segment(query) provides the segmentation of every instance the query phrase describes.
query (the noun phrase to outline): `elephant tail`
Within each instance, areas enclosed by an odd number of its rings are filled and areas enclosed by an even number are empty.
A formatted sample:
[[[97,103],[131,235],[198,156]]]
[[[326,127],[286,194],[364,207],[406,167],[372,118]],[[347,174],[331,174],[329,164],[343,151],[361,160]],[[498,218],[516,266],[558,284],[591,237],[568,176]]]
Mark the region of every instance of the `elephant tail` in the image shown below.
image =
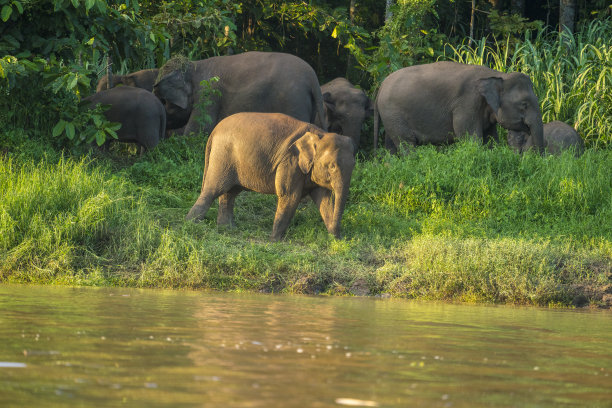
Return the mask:
[[[376,150],[378,146],[379,124],[378,100],[377,96],[374,103],[373,120],[373,146],[374,150]]]
[[[202,185],[202,189],[204,188],[204,184],[209,164],[209,160],[214,134],[214,132],[209,135],[206,145],[205,152],[205,164],[203,174]]]

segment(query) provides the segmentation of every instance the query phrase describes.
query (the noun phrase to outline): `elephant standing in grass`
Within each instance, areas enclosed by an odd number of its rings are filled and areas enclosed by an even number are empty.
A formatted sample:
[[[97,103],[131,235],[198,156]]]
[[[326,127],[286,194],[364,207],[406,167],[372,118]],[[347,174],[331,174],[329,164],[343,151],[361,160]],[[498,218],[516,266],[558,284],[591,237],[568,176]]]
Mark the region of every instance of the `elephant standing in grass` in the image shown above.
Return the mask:
[[[109,121],[121,123],[121,128],[117,131],[118,141],[136,143],[141,147],[141,151],[154,148],[164,137],[166,126],[166,116],[164,108],[160,101],[150,92],[140,88],[122,86],[98,92],[84,99],[94,106],[98,104],[110,105],[109,109],[103,113]]]
[[[363,90],[356,88],[346,78],[337,78],[321,86],[328,126],[328,130],[340,134],[348,136],[352,139],[356,150],[359,146],[362,125],[365,119],[371,115],[373,111],[372,103]]]
[[[210,132],[219,121],[235,113],[242,112],[273,112],[284,113],[303,121],[316,124],[321,128],[326,129],[322,95],[317,77],[313,69],[303,60],[290,54],[267,52],[246,52],[238,55],[212,57],[208,59],[192,62],[171,60],[161,68],[159,80],[154,86],[154,92],[165,105],[169,104],[190,112],[184,131],[187,134],[201,131]],[[216,76],[220,81],[211,84],[211,88],[220,92],[220,95],[212,96],[205,112],[211,121],[203,129],[199,119],[201,109],[194,109],[194,105],[200,102],[201,89],[200,82]]]
[[[309,194],[317,206],[329,232],[339,239],[340,233],[340,223],[349,191],[351,175],[355,164],[352,141],[349,137],[327,132],[313,125],[279,113],[238,113],[222,120],[211,133],[206,146],[205,165],[201,194],[185,218],[197,220],[203,219],[214,200],[219,196],[218,225],[234,225],[233,208],[236,196],[244,189],[279,196],[271,239],[278,240],[282,238],[302,198]]]
[[[547,152],[551,154],[558,155],[563,151],[572,148],[577,156],[581,155],[584,150],[584,143],[582,139],[573,127],[561,121],[555,121],[544,124],[543,128],[544,146]],[[534,147],[532,146],[531,140],[525,132],[508,131],[507,142],[518,153],[522,153]]]
[[[142,88],[151,92],[153,91],[153,87],[158,75],[158,69],[147,69],[124,75],[112,75],[112,79],[113,87],[120,85]],[[96,90],[98,92],[108,89],[108,76],[104,75],[99,79]]]
[[[374,140],[376,148],[379,125],[378,113],[384,125],[386,135],[385,144],[390,150],[397,151],[403,141],[408,147],[426,143],[439,144],[449,143],[467,134],[484,143],[498,139],[496,123],[509,130],[526,132],[529,143],[541,151],[544,146],[541,114],[538,99],[533,90],[532,82],[528,76],[520,73],[504,73],[482,66],[445,61],[402,68],[389,75],[382,83],[375,103],[374,126]]]

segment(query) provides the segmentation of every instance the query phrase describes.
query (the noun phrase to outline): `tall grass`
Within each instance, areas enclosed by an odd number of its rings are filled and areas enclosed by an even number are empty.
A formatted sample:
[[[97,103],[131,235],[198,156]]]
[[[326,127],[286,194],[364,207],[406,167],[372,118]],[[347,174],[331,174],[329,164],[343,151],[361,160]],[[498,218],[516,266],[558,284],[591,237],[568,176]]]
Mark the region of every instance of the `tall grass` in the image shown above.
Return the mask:
[[[606,147],[612,144],[612,41],[612,18],[602,20],[595,20],[582,27],[575,34],[540,31],[533,36],[529,32],[524,42],[516,44],[514,49],[508,49],[508,42],[496,42],[490,43],[485,39],[477,40],[473,46],[465,44],[458,47],[446,46],[451,52],[445,57],[459,62],[486,65],[503,72],[522,72],[530,76],[534,86],[534,91],[539,98],[544,122],[560,120],[576,127],[588,146]]]
[[[354,173],[349,201],[342,221],[344,240],[330,238],[313,203],[302,202],[282,243],[268,242],[276,205],[275,197],[245,192],[236,199],[236,229],[216,228],[216,205],[202,223],[184,222],[184,217],[200,191],[203,145],[201,138],[166,139],[157,151],[132,159],[104,155],[86,159],[65,158],[38,160],[0,156],[0,281],[200,288],[276,291],[300,293],[386,293],[411,298],[568,305],[580,294],[597,303],[602,297],[607,284],[612,282],[612,229],[605,220],[612,219],[612,151],[588,149],[583,156],[540,157],[534,154],[517,155],[502,145],[488,150],[469,140],[446,148],[422,147],[404,159],[384,154],[373,160],[358,163]]]

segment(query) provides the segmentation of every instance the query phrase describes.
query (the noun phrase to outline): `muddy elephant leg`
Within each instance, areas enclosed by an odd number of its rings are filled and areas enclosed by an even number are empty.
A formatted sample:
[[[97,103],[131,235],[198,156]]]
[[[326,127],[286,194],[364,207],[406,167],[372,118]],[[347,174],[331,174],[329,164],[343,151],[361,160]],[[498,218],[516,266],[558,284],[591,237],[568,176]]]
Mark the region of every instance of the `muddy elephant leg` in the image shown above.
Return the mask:
[[[219,197],[219,205],[217,221],[217,226],[226,225],[230,227],[235,227],[233,208],[234,208],[235,199],[241,190],[237,188],[233,188],[233,189]]]
[[[293,217],[301,199],[300,195],[295,194],[293,195],[278,196],[278,203],[274,221],[273,230],[270,239],[274,241],[280,240],[283,236],[290,222]]]
[[[328,230],[332,227],[334,206],[334,201],[332,197],[332,193],[330,190],[320,187],[313,190],[310,194],[313,201],[318,208],[325,225]]]

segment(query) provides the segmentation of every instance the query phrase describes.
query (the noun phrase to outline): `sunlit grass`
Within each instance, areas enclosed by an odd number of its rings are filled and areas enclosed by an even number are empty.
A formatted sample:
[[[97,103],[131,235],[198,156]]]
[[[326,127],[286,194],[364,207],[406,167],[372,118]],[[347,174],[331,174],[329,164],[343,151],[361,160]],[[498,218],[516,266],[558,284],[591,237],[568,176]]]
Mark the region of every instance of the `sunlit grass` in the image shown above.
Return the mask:
[[[505,42],[491,44],[483,38],[472,46],[465,44],[455,47],[448,45],[450,52],[446,57],[464,63],[486,65],[503,72],[522,72],[530,76],[534,85],[534,91],[539,98],[544,122],[560,120],[574,126],[585,140],[587,146],[604,147],[612,144],[612,44],[612,19],[592,21],[572,35],[566,32],[560,33],[548,33],[544,31],[529,34],[524,42],[516,44],[515,49],[510,50]]]
[[[315,207],[309,201],[301,204],[283,242],[268,242],[276,205],[275,197],[252,193],[241,193],[236,202],[236,229],[216,228],[216,205],[202,223],[184,222],[184,217],[200,192],[203,139],[179,138],[162,142],[159,150],[140,157],[114,153],[82,159],[63,158],[42,160],[0,158],[0,281],[154,287],[182,287],[305,293],[352,293],[355,287],[366,288],[366,293],[417,298],[531,304],[568,304],[581,293],[596,302],[609,280],[612,260],[611,226],[603,220],[612,219],[611,152],[589,149],[581,156],[542,157],[532,154],[518,156],[502,145],[489,149],[468,140],[446,148],[422,147],[404,158],[383,154],[372,160],[359,162],[354,174],[349,202],[343,218],[343,240],[337,241],[327,233]]]

